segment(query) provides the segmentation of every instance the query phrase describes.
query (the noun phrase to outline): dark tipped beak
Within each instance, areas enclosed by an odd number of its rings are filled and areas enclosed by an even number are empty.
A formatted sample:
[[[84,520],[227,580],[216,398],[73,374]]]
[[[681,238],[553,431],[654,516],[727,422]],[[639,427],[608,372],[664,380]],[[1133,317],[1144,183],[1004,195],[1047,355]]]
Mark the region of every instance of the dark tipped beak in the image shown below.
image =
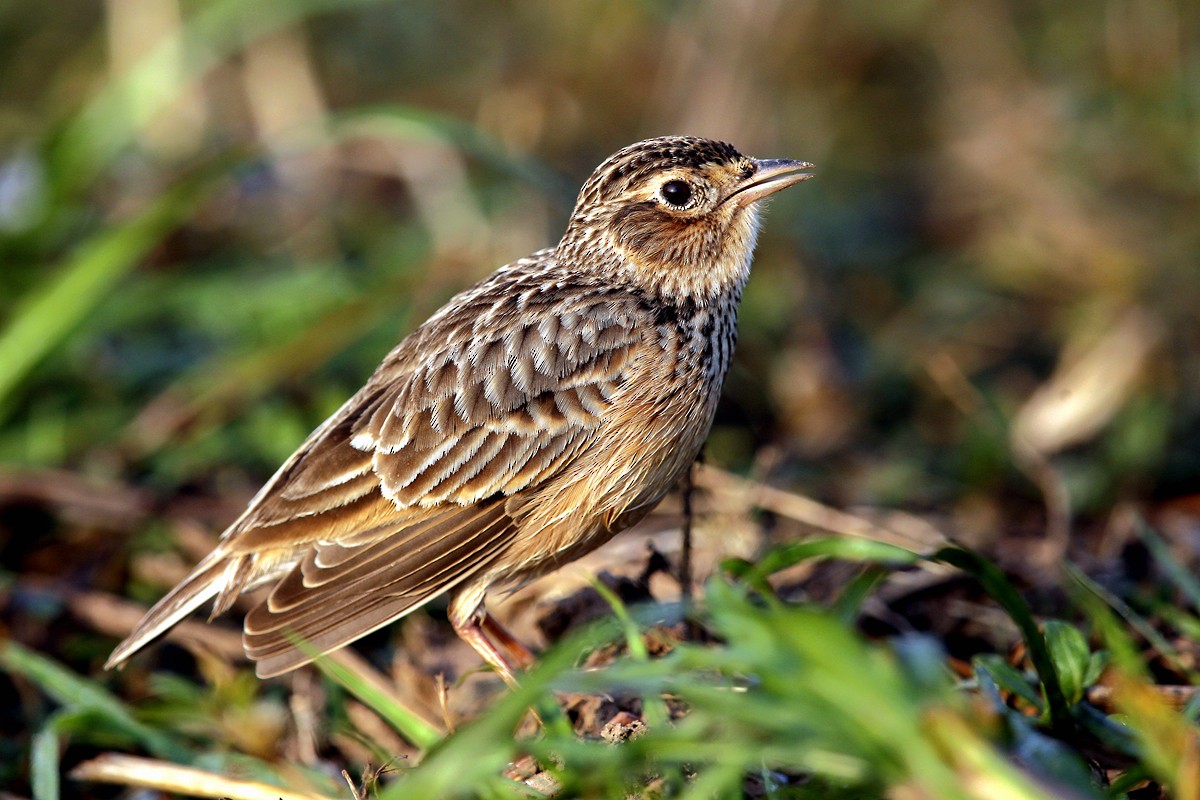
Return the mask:
[[[813,168],[812,164],[801,161],[786,159],[771,159],[769,160],[755,160],[756,169],[754,173],[739,184],[726,199],[732,200],[741,206],[746,206],[789,186],[812,178],[813,174],[805,171]]]

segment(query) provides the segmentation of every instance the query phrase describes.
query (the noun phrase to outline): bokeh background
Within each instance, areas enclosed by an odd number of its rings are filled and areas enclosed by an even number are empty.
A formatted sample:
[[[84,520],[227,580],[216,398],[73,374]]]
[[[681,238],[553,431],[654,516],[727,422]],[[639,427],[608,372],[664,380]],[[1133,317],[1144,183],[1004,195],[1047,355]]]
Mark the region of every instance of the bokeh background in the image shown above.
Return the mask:
[[[1180,543],[1195,541],[1200,517],[1200,5],[1179,0],[905,2],[776,0],[514,2],[319,0],[10,0],[0,5],[0,598],[6,634],[93,670],[112,640],[92,641],[66,625],[62,587],[102,588],[148,601],[163,590],[129,574],[129,553],[164,550],[186,564],[306,435],[358,387],[392,345],[454,293],[506,262],[558,240],[579,183],[613,150],[644,137],[679,132],[726,139],[753,156],[802,158],[817,164],[817,178],[773,200],[743,308],[741,343],[707,454],[708,463],[841,507],[901,508],[1002,557],[1016,541],[1049,542],[1053,552],[1119,547],[1136,511]]]
[[[832,502],[938,509],[979,532],[1005,533],[1004,517],[1046,494],[1031,461],[1050,456],[1075,514],[1101,515],[1127,499],[1168,499],[1194,492],[1200,471],[1200,8],[1167,0],[1093,2],[603,2],[557,3],[121,0],[41,4],[17,0],[0,12],[0,460],[15,467],[50,468],[161,493],[186,485],[261,480],[364,379],[388,348],[450,295],[507,261],[557,240],[578,184],[606,154],[640,137],[681,132],[727,139],[751,155],[800,157],[817,163],[819,179],[774,200],[744,307],[741,345],[708,459],[739,471],[754,467]],[[2,527],[8,546],[30,547],[29,534]]]

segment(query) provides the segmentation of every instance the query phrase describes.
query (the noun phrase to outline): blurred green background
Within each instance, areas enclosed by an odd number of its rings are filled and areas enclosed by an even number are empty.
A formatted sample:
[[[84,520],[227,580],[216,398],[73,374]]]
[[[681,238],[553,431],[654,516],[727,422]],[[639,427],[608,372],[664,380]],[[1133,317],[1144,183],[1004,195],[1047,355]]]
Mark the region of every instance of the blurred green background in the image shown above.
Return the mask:
[[[951,530],[976,541],[1044,529],[1048,517],[1102,520],[1129,502],[1179,512],[1194,527],[1200,439],[1200,5],[1169,0],[910,2],[489,2],[325,0],[110,0],[103,2],[9,0],[0,7],[0,461],[10,479],[60,467],[98,486],[129,486],[161,498],[189,490],[248,493],[364,380],[389,347],[452,294],[504,263],[557,240],[579,184],[609,152],[652,134],[687,133],[729,140],[751,156],[804,158],[817,164],[818,179],[773,201],[743,309],[741,345],[708,453],[710,461],[838,504],[892,506],[936,514]],[[22,571],[32,529],[0,514],[6,568]]]

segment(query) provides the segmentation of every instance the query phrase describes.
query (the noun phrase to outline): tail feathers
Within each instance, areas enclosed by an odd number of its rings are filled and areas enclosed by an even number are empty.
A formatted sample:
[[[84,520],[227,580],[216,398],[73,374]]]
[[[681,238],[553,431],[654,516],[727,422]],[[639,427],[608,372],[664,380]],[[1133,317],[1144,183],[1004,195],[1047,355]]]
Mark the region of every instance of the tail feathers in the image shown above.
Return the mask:
[[[135,653],[203,604],[221,592],[227,568],[226,559],[209,557],[199,564],[193,572],[149,610],[129,636],[117,646],[105,664],[105,669],[111,669],[121,664]]]

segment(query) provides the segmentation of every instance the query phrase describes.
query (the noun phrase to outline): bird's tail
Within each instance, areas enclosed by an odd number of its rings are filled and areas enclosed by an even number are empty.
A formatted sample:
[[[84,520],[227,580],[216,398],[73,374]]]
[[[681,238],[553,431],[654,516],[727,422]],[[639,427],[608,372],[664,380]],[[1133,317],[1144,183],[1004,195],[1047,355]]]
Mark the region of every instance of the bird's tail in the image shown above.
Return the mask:
[[[228,565],[226,559],[214,553],[200,562],[188,576],[150,609],[127,638],[116,647],[105,664],[105,669],[111,669],[121,664],[143,647],[173,626],[183,618],[219,593],[225,583]]]

